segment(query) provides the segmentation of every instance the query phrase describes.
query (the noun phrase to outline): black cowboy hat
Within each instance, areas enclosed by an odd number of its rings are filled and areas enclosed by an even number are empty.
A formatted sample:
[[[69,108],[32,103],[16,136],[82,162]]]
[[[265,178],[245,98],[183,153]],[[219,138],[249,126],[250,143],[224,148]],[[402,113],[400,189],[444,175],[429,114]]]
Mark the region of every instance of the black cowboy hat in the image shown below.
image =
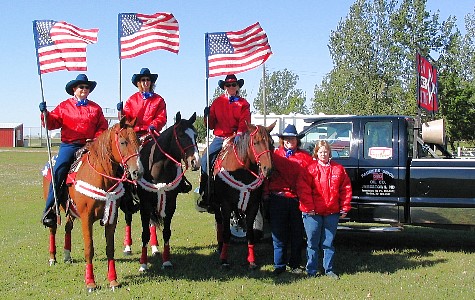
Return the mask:
[[[282,134],[278,134],[276,135],[280,138],[291,137],[297,137],[295,138],[300,139],[305,135],[303,134],[298,134],[295,126],[291,124],[290,124],[283,130]]]
[[[152,83],[154,84],[158,78],[158,74],[151,74],[150,70],[147,68],[142,68],[139,74],[135,74],[133,75],[131,80],[134,85],[137,86],[137,82],[143,77],[148,77],[150,78]]]
[[[66,92],[70,95],[74,95],[74,93],[73,88],[74,88],[80,84],[87,84],[89,87],[89,92],[92,92],[96,86],[98,84],[94,81],[89,81],[86,75],[84,74],[79,74],[75,80],[72,80],[67,83],[65,88]]]
[[[237,80],[237,77],[233,74],[229,74],[229,76],[228,74],[223,82],[223,80],[219,80],[218,82],[218,86],[222,89],[224,89],[224,84],[227,83],[237,83],[240,89],[244,84],[244,80],[242,79]]]

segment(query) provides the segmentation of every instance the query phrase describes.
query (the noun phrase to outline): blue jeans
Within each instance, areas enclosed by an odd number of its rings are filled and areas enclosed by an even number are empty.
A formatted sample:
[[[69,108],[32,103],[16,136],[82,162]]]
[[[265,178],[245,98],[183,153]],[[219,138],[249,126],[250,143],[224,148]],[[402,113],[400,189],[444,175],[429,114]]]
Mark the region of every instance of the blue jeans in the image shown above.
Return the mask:
[[[215,137],[212,142],[204,153],[201,158],[201,172],[204,173],[208,174],[208,157],[207,153],[210,152],[210,156],[221,149],[223,144],[224,138],[220,137]]]
[[[59,149],[56,161],[53,168],[54,172],[54,176],[53,176],[56,189],[57,196],[59,196],[60,186],[65,180],[71,166],[74,161],[74,156],[76,151],[80,149],[84,145],[77,144],[73,144],[61,143]],[[51,182],[50,184],[48,196],[46,202],[45,212],[54,205],[54,195],[53,190]]]
[[[323,249],[323,267],[326,273],[333,271],[333,261],[335,250],[333,243],[337,230],[339,218],[339,213],[332,214],[327,216],[315,215],[310,215],[302,212],[302,217],[307,239],[307,259],[306,270],[309,275],[315,275],[318,270],[318,257],[320,249]]]
[[[272,234],[274,253],[274,268],[277,269],[286,267],[287,263],[287,249],[290,242],[290,257],[288,261],[289,268],[296,268],[300,266],[302,253],[304,232],[301,214],[299,207],[299,203],[297,198],[288,198],[272,194],[269,197],[269,208],[270,222]]]

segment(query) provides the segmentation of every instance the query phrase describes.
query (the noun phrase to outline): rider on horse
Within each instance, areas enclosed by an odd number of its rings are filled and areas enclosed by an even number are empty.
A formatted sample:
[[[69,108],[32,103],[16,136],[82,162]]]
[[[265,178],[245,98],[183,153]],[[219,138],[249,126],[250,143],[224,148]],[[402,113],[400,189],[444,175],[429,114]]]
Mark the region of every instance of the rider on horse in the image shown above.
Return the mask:
[[[39,108],[42,113],[41,118],[43,126],[47,126],[46,130],[52,130],[61,128],[61,142],[55,165],[53,168],[54,172],[53,177],[56,190],[56,195],[58,195],[62,184],[65,180],[68,172],[74,160],[75,152],[82,147],[89,141],[97,137],[104,131],[108,129],[108,124],[99,105],[87,98],[97,85],[96,81],[89,81],[85,74],[79,74],[76,79],[68,82],[65,88],[66,92],[73,97],[65,100],[50,112],[47,111],[46,102],[41,102]],[[52,208],[55,203],[53,188],[53,184],[50,184],[46,205],[42,218],[42,222],[45,226],[50,227],[56,226],[56,213]]]
[[[209,129],[213,129],[215,137],[207,150],[210,157],[210,162],[208,165],[207,156],[207,152],[202,156],[200,186],[199,192],[202,200],[197,203],[198,207],[211,212],[208,193],[207,189],[208,177],[214,158],[221,149],[224,139],[235,135],[234,142],[237,143],[243,133],[247,131],[247,124],[251,122],[250,107],[248,101],[239,95],[239,91],[245,83],[243,79],[238,80],[234,74],[226,75],[225,81],[219,79],[218,86],[225,92],[214,100],[211,106],[204,109],[204,121],[206,126],[207,122]]]

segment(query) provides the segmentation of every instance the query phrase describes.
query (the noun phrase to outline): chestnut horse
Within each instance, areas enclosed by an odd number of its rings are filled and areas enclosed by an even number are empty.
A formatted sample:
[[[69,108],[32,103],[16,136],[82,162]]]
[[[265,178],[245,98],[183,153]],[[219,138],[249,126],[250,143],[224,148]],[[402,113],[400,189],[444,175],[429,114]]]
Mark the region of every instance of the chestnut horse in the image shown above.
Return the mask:
[[[183,192],[181,188],[184,174],[182,166],[182,160],[185,165],[185,171],[189,168],[197,171],[200,167],[200,157],[196,142],[197,132],[193,125],[196,119],[196,113],[188,120],[181,118],[179,111],[175,117],[175,124],[158,135],[152,132],[151,139],[144,143],[140,151],[140,159],[144,168],[143,178],[138,181],[137,195],[141,218],[142,228],[142,253],[140,259],[140,272],[146,271],[148,262],[147,245],[149,241],[152,245],[152,254],[158,254],[156,232],[156,226],[157,222],[162,228],[162,234],[164,243],[162,255],[162,267],[171,267],[169,242],[171,235],[171,223],[176,207],[176,199],[179,192]],[[125,248],[124,253],[130,253],[132,241],[131,232],[132,212],[125,210],[130,204],[126,205],[125,201],[131,201],[131,197],[124,197],[125,199],[121,208],[125,212],[126,228],[124,243]],[[149,225],[152,216],[152,226]]]
[[[231,234],[230,229],[230,219],[233,212],[245,218],[246,237],[248,244],[248,253],[247,260],[251,269],[256,268],[254,249],[255,239],[253,225],[261,203],[261,185],[264,179],[269,176],[272,170],[272,162],[270,148],[272,144],[270,134],[276,122],[267,127],[256,125],[248,124],[248,130],[241,138],[237,145],[225,141],[224,146],[218,156],[214,165],[213,180],[210,196],[215,213],[218,247],[222,267],[228,267],[228,251]]]
[[[75,178],[70,186],[63,193],[59,193],[59,203],[67,203],[68,193],[71,200],[66,206],[67,216],[65,244],[65,261],[70,260],[71,234],[74,218],[81,218],[84,246],[84,251],[86,263],[85,277],[86,287],[89,292],[95,290],[96,286],[92,262],[94,254],[93,241],[93,223],[99,219],[105,228],[106,246],[106,252],[108,263],[108,279],[112,289],[121,286],[117,281],[114,254],[114,235],[117,222],[117,207],[120,198],[124,193],[123,181],[128,181],[127,176],[134,180],[141,178],[143,172],[143,168],[139,159],[139,142],[131,124],[124,117],[121,121],[102,133],[97,139],[88,146],[88,151],[80,158]],[[56,248],[54,236],[57,228],[50,228],[50,265],[56,261],[55,253]],[[125,171],[121,179],[114,177],[120,165]],[[44,180],[43,186],[45,196],[50,183]]]

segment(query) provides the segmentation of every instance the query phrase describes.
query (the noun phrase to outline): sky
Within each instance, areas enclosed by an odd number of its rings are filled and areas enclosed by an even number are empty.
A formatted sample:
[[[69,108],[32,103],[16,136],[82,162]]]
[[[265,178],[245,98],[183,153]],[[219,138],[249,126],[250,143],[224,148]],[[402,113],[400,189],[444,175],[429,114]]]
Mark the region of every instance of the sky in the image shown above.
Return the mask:
[[[233,2],[202,0],[198,1],[172,0],[116,0],[74,1],[54,0],[42,1],[20,0],[1,0],[2,12],[0,26],[3,30],[0,46],[0,80],[3,84],[0,102],[0,123],[23,123],[25,128],[40,126],[38,103],[44,98],[50,110],[70,96],[65,91],[65,84],[82,72],[64,70],[41,75],[41,82],[37,69],[37,61],[32,28],[32,20],[47,20],[64,21],[84,29],[99,28],[98,43],[87,46],[87,75],[89,79],[97,82],[97,86],[88,98],[102,106],[104,110],[114,108],[121,98],[123,102],[138,89],[131,84],[131,76],[146,67],[159,75],[155,91],[166,100],[169,127],[175,115],[179,110],[184,118],[188,118],[195,112],[201,116],[206,103],[206,82],[204,44],[205,33],[241,30],[258,21],[267,34],[273,54],[266,63],[266,69],[271,72],[287,69],[300,77],[296,88],[303,90],[308,100],[312,97],[315,85],[320,84],[324,76],[331,71],[333,65],[328,48],[330,34],[347,15],[354,0],[337,0],[329,1],[307,0],[290,1],[278,0],[244,0]],[[171,12],[178,21],[180,28],[180,48],[178,54],[165,51],[153,51],[134,58],[119,61],[118,44],[118,13],[135,13],[152,14],[157,12]],[[464,17],[469,13],[474,13],[474,0],[427,0],[427,7],[432,12],[439,10],[442,21],[450,15],[456,16],[458,28],[464,33]],[[247,98],[251,105],[257,95],[259,81],[262,76],[262,67],[237,74],[238,79],[244,79]],[[213,77],[208,79],[208,93],[211,98],[218,82],[222,77]]]

